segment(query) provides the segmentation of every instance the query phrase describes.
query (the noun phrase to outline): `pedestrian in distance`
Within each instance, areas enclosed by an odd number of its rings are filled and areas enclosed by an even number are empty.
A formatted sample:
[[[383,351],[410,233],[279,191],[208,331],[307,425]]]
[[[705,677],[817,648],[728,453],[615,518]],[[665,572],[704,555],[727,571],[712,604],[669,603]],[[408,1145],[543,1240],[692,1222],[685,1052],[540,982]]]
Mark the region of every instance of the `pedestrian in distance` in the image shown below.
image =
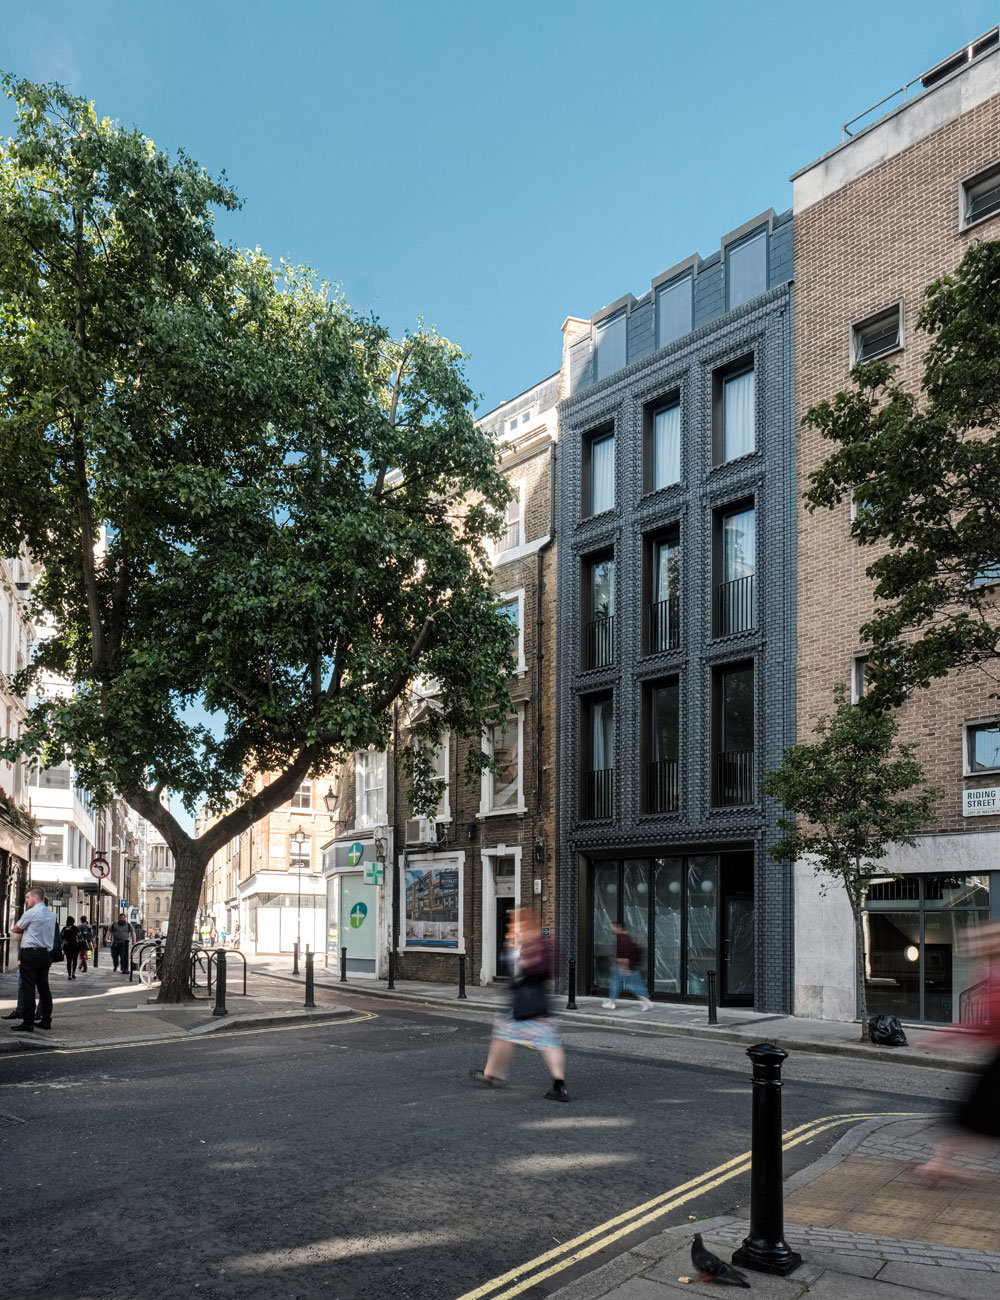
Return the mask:
[[[14,1033],[32,1033],[35,1029],[36,991],[38,996],[39,1013],[38,1028],[45,1030],[51,1029],[53,1002],[48,978],[57,931],[56,915],[45,904],[43,890],[33,887],[26,892],[26,910],[12,930],[12,936],[20,942],[19,968],[23,989],[23,1022],[10,1027]]]
[[[996,1103],[1000,1092],[1000,922],[982,926],[967,942],[967,950],[986,959],[987,964],[974,983],[983,985],[983,995],[980,1003],[982,1019],[950,1029],[936,1030],[924,1036],[916,1045],[938,1047],[942,1042],[955,1044],[978,1040],[990,1053],[972,1086],[953,1114],[954,1132],[937,1143],[929,1160],[913,1169],[916,1175],[933,1186],[940,1182],[968,1183],[972,1181],[971,1171],[961,1166],[956,1159],[963,1152],[973,1153],[994,1147],[1000,1137],[1000,1109]]]
[[[76,925],[80,936],[81,944],[79,955],[79,968],[82,973],[87,973],[87,964],[94,937],[94,932],[86,918],[80,918]]]
[[[511,913],[505,944],[501,954],[501,963],[509,982],[510,1007],[508,1013],[498,1015],[494,1022],[487,1061],[483,1069],[470,1072],[474,1081],[488,1087],[501,1086],[505,1082],[514,1045],[521,1045],[540,1051],[552,1077],[551,1086],[543,1095],[548,1099],[561,1102],[570,1101],[565,1082],[565,1057],[555,1022],[551,1016],[546,985],[552,970],[552,953],[550,941],[542,935],[538,922],[530,910],[522,908]]]
[[[75,979],[80,951],[82,943],[81,936],[72,916],[67,916],[67,923],[61,930],[62,947],[67,967],[67,977],[69,981]]]
[[[621,924],[614,923],[612,927],[615,935],[615,951],[611,964],[609,983],[609,998],[601,1004],[604,1009],[616,1010],[616,1002],[623,988],[628,989],[639,999],[641,1011],[649,1011],[653,1005],[638,968],[641,958],[638,947]]]
[[[114,972],[120,969],[123,974],[128,974],[128,953],[132,932],[124,911],[119,916],[118,920],[109,927],[109,937]]]

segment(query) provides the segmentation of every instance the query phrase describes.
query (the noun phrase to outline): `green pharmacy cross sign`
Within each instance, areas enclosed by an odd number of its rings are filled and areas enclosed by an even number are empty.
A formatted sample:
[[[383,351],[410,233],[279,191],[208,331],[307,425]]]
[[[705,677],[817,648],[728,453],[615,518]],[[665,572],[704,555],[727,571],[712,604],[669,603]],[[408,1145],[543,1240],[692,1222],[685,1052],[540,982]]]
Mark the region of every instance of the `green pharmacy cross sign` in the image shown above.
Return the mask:
[[[364,845],[360,842],[354,842],[350,847],[347,854],[348,860],[351,866],[356,866],[361,862],[364,852]]]
[[[352,907],[349,915],[349,919],[351,928],[356,930],[361,928],[365,921],[367,916],[367,906],[362,902],[358,902]]]
[[[365,872],[365,879],[367,883],[377,885],[381,884],[383,879],[383,869],[381,865],[372,863],[367,866]]]

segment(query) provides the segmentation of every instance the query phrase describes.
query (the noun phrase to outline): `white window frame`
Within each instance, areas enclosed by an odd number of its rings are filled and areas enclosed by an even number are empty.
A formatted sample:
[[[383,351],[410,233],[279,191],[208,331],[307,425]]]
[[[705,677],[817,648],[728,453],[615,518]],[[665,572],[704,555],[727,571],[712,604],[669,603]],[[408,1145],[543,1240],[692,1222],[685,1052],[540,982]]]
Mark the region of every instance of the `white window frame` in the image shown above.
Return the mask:
[[[527,670],[524,649],[524,626],[525,588],[519,588],[514,590],[499,592],[499,599],[506,605],[517,603],[518,611],[518,629],[517,662],[516,675],[523,676]]]
[[[518,530],[516,544],[504,547],[503,538],[493,542],[491,548],[494,561],[506,560],[520,553],[526,545],[525,511],[526,493],[526,480],[522,479],[512,480],[510,484],[517,492],[505,509],[505,526],[510,526],[515,522]],[[508,521],[507,514],[516,503],[517,513],[516,521]]]
[[[314,811],[313,800],[313,784],[311,779],[306,779],[301,782],[289,801],[288,807],[290,812],[297,813],[310,813]],[[308,787],[308,807],[294,802],[296,798],[299,798],[306,787]]]
[[[387,763],[386,752],[373,750],[355,752],[355,830],[368,830],[387,821]],[[366,820],[364,811],[367,801],[366,796],[369,789],[382,791],[382,798],[378,804],[374,818],[370,822]],[[367,781],[368,763],[374,760],[376,768],[379,757],[383,762],[381,785],[373,784],[369,787]]]
[[[1000,763],[996,766],[987,768],[973,768],[970,759],[970,732],[983,727],[991,727],[1000,725],[1000,718],[996,717],[964,722],[963,727],[963,776],[976,777],[992,773],[1000,772]]]
[[[444,755],[444,771],[442,777],[435,776],[434,780],[443,784],[443,796],[441,800],[438,813],[434,816],[433,820],[439,823],[449,823],[451,819],[450,798],[450,732],[444,732],[440,744],[435,751],[436,756]]]
[[[524,791],[524,709],[518,706],[515,713],[508,714],[508,720],[517,719],[518,752],[517,799],[513,805],[501,808],[492,808],[494,774],[487,770],[482,774],[479,818],[519,815],[525,812]],[[482,751],[492,757],[492,738],[488,732],[482,739]]]
[[[516,433],[517,429],[523,429],[536,421],[538,417],[538,407],[533,405],[505,420],[505,433],[508,437]]]
[[[994,180],[1000,187],[1000,162],[996,162],[984,168],[981,168],[960,180],[958,188],[959,231],[968,230],[1000,215],[1000,205],[991,211],[970,220],[968,215],[970,191],[980,185]]]
[[[896,343],[871,357],[865,361],[879,360],[904,349],[904,300],[900,298],[879,309],[851,322],[849,336],[849,354],[851,367],[859,364],[860,344],[862,331],[877,324],[884,318],[896,313],[898,330]]]
[[[869,654],[865,652],[859,652],[852,657],[850,690],[852,704],[858,704],[867,692],[859,689],[859,674],[869,663]]]

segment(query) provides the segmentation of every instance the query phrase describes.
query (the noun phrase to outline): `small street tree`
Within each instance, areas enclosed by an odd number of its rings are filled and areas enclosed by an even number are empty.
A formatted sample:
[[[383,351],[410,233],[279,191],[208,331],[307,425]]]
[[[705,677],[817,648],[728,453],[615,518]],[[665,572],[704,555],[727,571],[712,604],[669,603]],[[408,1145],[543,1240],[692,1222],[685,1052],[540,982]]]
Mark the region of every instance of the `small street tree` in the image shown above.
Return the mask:
[[[862,1042],[867,1040],[868,1026],[863,918],[872,876],[884,874],[879,865],[892,844],[913,845],[915,834],[930,820],[937,791],[929,789],[904,797],[925,779],[913,745],[894,745],[899,726],[892,714],[865,701],[851,705],[842,684],[835,691],[835,711],[815,721],[816,741],[786,748],[781,766],[763,777],[764,793],[780,801],[794,817],[780,817],[777,824],[784,836],[769,850],[772,857],[790,864],[803,857],[811,860],[815,873],[823,877],[822,894],[831,881],[839,881],[847,894],[854,922]]]
[[[825,463],[812,474],[805,500],[808,509],[833,507],[853,491],[857,508],[852,530],[858,541],[879,551],[867,569],[879,604],[861,634],[872,647],[876,693],[885,701],[897,702],[906,686],[922,686],[958,667],[977,664],[993,676],[1000,665],[1000,621],[997,617],[997,588],[1000,583],[1000,512],[997,508],[1000,456],[1000,241],[972,243],[955,272],[930,285],[916,323],[932,340],[926,356],[920,399],[897,382],[893,366],[877,360],[854,368],[851,388],[809,410],[804,420],[837,446]]]
[[[175,879],[160,1001],[189,997],[188,952],[206,865],[216,850],[290,797],[302,781],[357,751],[387,745],[393,703],[419,674],[438,682],[438,703],[414,734],[415,805],[435,799],[426,752],[446,731],[470,737],[507,712],[511,633],[493,592],[486,541],[500,533],[508,489],[491,442],[476,425],[459,349],[426,328],[393,342],[375,322],[358,318],[308,273],[223,245],[213,235],[212,209],[237,207],[237,197],[183,154],[172,160],[139,133],[97,116],[92,106],[61,89],[6,78],[4,87],[17,104],[17,134],[0,145],[0,548],[12,555],[26,542],[44,573],[33,594],[34,620],[50,630],[18,685],[30,690],[46,668],[69,682],[69,693],[37,700],[24,733],[0,745],[4,756],[36,755],[44,765],[71,758],[82,784],[104,801],[116,790],[160,831],[174,855]],[[167,789],[192,813],[203,801],[221,818],[194,839],[161,800]],[[274,773],[270,783],[254,794],[248,773]]]

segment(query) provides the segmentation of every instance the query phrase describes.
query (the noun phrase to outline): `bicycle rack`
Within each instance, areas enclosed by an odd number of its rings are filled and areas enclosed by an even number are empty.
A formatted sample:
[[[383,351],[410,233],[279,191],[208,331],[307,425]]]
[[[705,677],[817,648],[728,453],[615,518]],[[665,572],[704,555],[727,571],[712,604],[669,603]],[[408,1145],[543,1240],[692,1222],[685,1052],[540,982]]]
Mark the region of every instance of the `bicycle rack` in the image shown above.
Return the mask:
[[[162,945],[163,940],[145,940],[136,945],[132,945],[130,949],[130,963],[129,980],[131,984],[133,974],[141,965],[147,948],[157,949],[158,945]],[[136,956],[137,949],[140,954],[140,957],[137,961]]]
[[[197,980],[198,958],[204,956],[208,958],[207,971],[207,992],[211,997],[212,985],[212,962],[217,959],[220,952],[224,952],[228,960],[237,955],[243,962],[243,996],[247,996],[247,972],[248,968],[246,956],[239,950],[227,947],[211,949],[199,948],[193,951],[191,957],[191,977],[192,988],[197,987]]]

